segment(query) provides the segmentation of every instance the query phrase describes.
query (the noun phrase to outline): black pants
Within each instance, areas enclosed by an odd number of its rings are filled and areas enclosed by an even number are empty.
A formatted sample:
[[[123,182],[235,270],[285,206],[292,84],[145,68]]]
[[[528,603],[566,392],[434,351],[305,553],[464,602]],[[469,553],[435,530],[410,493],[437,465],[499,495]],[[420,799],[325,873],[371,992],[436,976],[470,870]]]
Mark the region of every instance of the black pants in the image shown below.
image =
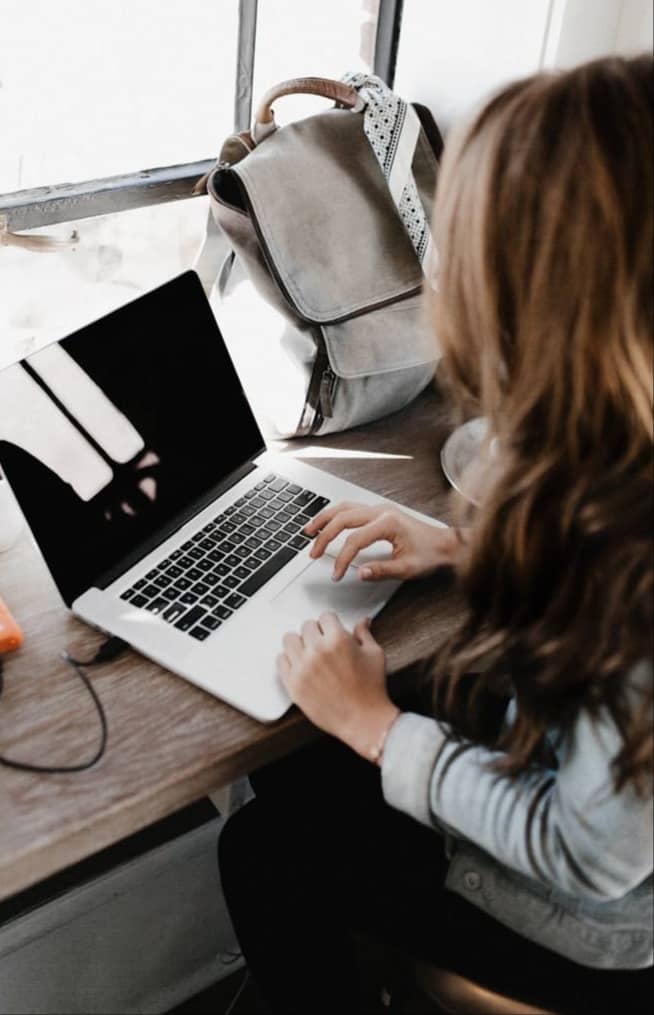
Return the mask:
[[[241,947],[257,985],[275,1012],[355,1012],[361,993],[351,930],[363,931],[404,953],[427,958],[499,992],[561,1012],[606,1013],[650,1011],[652,971],[599,971],[580,966],[521,937],[443,887],[447,864],[440,835],[388,807],[382,798],[379,771],[337,742],[328,738],[252,775],[256,799],[228,820],[219,842],[219,860],[223,889]]]

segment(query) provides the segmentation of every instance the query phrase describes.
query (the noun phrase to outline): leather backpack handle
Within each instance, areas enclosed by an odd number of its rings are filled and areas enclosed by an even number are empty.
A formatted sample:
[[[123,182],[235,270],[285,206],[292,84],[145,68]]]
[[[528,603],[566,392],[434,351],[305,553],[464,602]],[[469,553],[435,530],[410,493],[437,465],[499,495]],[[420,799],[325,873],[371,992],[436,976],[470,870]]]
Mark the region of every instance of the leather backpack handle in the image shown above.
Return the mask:
[[[357,91],[350,86],[340,81],[317,77],[305,77],[292,79],[282,82],[268,90],[258,108],[254,118],[254,125],[267,126],[274,122],[274,117],[272,105],[278,98],[293,94],[313,94],[333,100],[341,106],[351,109],[359,109],[363,108],[363,103]]]

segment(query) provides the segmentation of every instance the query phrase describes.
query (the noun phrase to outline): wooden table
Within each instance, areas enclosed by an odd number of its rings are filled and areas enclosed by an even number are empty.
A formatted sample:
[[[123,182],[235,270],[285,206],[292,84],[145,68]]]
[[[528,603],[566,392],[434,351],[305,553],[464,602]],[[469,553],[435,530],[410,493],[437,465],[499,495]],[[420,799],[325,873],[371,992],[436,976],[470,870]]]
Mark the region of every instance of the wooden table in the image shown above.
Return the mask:
[[[75,775],[33,775],[0,768],[0,900],[112,844],[311,739],[316,731],[295,709],[273,725],[260,724],[129,650],[117,660],[92,671],[92,678],[106,709],[109,728],[108,753],[94,769]],[[97,743],[99,721],[87,694],[59,654],[67,647],[79,659],[92,656],[102,637],[72,616],[64,606],[35,547],[26,534],[12,550],[0,556],[0,591],[26,633],[24,649],[5,660],[5,691],[0,701],[0,753],[23,760],[65,765],[91,755]],[[448,408],[439,395],[428,389],[410,408],[369,426],[341,434],[281,445],[282,453],[301,454],[305,461],[436,517],[448,520],[448,487],[439,469],[438,452],[451,427]],[[391,672],[418,658],[440,642],[460,616],[461,604],[445,576],[403,586],[373,625],[374,632],[387,652]]]

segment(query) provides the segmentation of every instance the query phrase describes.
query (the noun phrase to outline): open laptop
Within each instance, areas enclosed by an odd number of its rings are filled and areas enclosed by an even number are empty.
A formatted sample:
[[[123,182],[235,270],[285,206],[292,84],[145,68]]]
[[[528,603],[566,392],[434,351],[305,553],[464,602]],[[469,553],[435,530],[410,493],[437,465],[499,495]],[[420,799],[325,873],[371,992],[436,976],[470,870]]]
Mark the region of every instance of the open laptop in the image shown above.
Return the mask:
[[[284,632],[333,609],[350,629],[364,616],[373,616],[391,596],[399,582],[363,583],[357,579],[357,560],[340,583],[331,581],[333,559],[311,560],[303,525],[328,503],[346,499],[378,504],[379,496],[286,456],[267,451],[196,273],[188,272],[0,373],[0,462],[64,600],[82,620],[121,638],[148,657],[261,721],[276,720],[291,704],[277,676],[275,662]]]

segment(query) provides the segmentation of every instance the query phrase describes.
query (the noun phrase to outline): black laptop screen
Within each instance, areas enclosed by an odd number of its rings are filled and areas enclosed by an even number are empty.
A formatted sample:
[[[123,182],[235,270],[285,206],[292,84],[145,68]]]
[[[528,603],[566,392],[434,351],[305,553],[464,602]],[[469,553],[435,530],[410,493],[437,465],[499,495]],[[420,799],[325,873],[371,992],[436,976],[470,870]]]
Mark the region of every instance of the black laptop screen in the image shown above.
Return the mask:
[[[196,274],[189,272],[0,373],[0,461],[63,597],[69,603],[106,572],[182,520],[190,505],[201,504],[222,481],[265,446]]]

